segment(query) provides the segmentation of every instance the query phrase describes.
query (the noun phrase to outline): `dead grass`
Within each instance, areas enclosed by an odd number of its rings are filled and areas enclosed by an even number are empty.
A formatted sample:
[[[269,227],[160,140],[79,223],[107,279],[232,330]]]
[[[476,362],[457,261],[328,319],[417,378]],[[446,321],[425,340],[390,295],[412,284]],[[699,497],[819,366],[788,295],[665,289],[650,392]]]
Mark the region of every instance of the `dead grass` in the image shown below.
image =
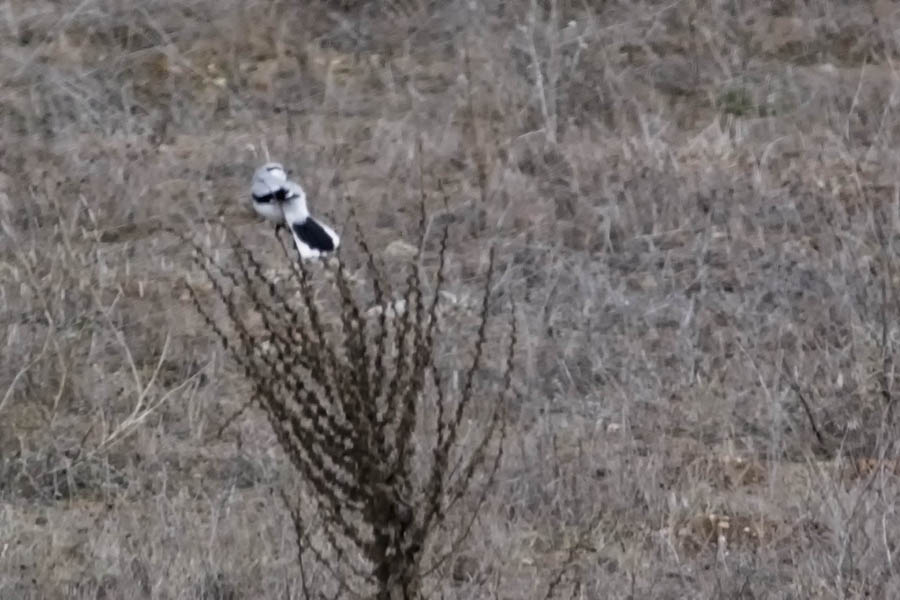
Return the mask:
[[[580,2],[391,3],[390,11],[275,2],[51,2],[11,0],[0,26],[0,126],[6,134],[0,157],[0,310],[0,595],[4,598],[236,598],[301,596],[293,533],[277,492],[290,478],[288,465],[262,415],[250,412],[216,435],[250,391],[192,310],[184,283],[201,281],[185,252],[159,226],[193,227],[207,249],[228,261],[224,223],[274,269],[285,268],[269,228],[253,219],[245,200],[248,176],[267,151],[297,170],[316,209],[344,231],[351,202],[375,249],[414,239],[420,161],[429,191],[442,184],[452,202],[429,205],[436,226],[451,221],[448,290],[461,297],[476,295],[488,244],[498,245],[496,296],[515,299],[522,312],[521,378],[498,488],[488,500],[464,549],[425,583],[425,597],[543,598],[557,576],[559,596],[677,598],[897,597],[896,356],[898,316],[897,230],[897,12],[889,2],[728,3]],[[329,574],[309,573],[312,586],[328,587]]]

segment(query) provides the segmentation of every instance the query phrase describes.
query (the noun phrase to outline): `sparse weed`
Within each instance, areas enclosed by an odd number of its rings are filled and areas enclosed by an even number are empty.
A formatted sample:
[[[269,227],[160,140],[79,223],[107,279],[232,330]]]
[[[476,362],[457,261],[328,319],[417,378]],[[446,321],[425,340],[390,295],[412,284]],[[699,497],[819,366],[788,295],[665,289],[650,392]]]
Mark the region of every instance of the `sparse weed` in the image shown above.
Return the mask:
[[[418,255],[406,278],[401,310],[383,310],[371,315],[340,257],[326,279],[314,279],[309,267],[281,243],[300,293],[297,304],[283,285],[265,274],[257,258],[235,237],[233,241],[235,264],[223,267],[194,242],[196,263],[207,276],[225,311],[224,324],[190,287],[194,306],[240,367],[298,477],[298,484],[282,494],[294,522],[301,573],[306,559],[323,563],[339,582],[339,591],[355,596],[370,586],[378,599],[419,597],[423,575],[438,567],[449,555],[431,556],[432,563],[422,563],[435,532],[443,528],[452,510],[472,493],[481,498],[472,510],[471,522],[497,474],[506,435],[506,400],[511,391],[516,329],[513,317],[498,390],[488,392],[478,379],[485,366],[496,255],[491,251],[471,349],[471,363],[458,373],[462,388],[451,385],[439,321],[440,301],[446,283],[447,227],[443,229],[437,256],[438,264],[433,287],[424,284],[422,269],[427,219],[422,201]],[[363,287],[371,287],[376,306],[388,306],[390,287],[357,226],[365,263]],[[467,535],[466,525],[443,552],[452,554]],[[334,299],[326,302],[316,288],[328,284]],[[253,329],[248,314],[259,317],[263,326]],[[365,567],[353,567],[352,556],[362,556]],[[317,526],[322,539],[312,535]]]

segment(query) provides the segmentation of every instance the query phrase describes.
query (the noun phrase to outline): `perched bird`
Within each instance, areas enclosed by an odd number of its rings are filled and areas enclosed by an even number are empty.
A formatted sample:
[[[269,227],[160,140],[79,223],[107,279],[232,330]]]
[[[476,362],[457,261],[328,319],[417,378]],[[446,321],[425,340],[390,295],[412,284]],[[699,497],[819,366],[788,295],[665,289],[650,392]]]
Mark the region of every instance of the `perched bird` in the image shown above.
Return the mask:
[[[304,190],[298,183],[288,180],[286,172],[281,164],[272,162],[262,166],[254,173],[251,185],[251,192],[254,208],[258,214],[277,224],[276,231],[284,225],[290,229],[301,259],[318,258],[337,249],[340,242],[339,236],[328,226],[316,220],[309,214]]]

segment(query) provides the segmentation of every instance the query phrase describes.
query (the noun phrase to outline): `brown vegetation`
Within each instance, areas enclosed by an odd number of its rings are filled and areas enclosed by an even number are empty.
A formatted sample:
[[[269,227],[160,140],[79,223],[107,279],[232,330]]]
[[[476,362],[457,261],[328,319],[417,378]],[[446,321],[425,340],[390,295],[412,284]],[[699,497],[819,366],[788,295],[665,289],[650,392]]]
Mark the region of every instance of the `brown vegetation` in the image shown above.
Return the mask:
[[[480,320],[503,325],[487,335],[484,364],[474,370],[481,387],[459,425],[460,452],[476,449],[503,383],[512,302],[516,307],[515,399],[505,405],[506,444],[491,487],[488,467],[428,539],[422,553],[446,559],[419,573],[422,597],[887,598],[898,596],[896,354],[899,314],[896,81],[898,13],[891,2],[574,2],[566,0],[308,3],[204,0],[138,2],[11,0],[1,11],[0,204],[0,598],[294,598],[336,591],[334,568],[371,568],[371,556],[329,543],[327,526],[304,506],[284,504],[309,492],[264,411],[251,404],[255,382],[227,355],[192,299],[222,328],[242,322],[253,345],[270,329],[244,297],[231,320],[188,247],[168,231],[185,232],[214,263],[235,273],[244,246],[257,258],[260,276],[293,301],[323,307],[323,333],[345,333],[337,278],[344,277],[364,320],[381,321],[370,266],[353,228],[358,223],[389,284],[402,291],[408,266],[420,266],[426,299],[443,255],[445,313],[436,354],[452,391],[462,392]],[[294,168],[314,207],[344,235],[343,276],[331,265],[311,264],[305,293],[269,226],[255,219],[246,199],[249,174],[268,154]],[[299,570],[296,523],[321,558]],[[409,442],[426,458],[437,437],[424,421]],[[420,201],[426,208],[424,252],[416,259]],[[495,248],[488,306],[481,306],[491,248]]]

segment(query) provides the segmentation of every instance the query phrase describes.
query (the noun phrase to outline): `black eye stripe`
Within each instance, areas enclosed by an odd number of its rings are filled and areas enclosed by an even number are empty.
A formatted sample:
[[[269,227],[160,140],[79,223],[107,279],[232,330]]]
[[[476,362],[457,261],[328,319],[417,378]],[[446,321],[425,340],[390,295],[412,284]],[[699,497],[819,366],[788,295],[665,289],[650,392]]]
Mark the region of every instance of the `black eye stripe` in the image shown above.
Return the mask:
[[[294,194],[290,194],[288,190],[284,188],[279,189],[270,193],[262,195],[252,194],[253,199],[258,203],[269,203],[274,201],[281,202],[294,199],[300,196]]]

